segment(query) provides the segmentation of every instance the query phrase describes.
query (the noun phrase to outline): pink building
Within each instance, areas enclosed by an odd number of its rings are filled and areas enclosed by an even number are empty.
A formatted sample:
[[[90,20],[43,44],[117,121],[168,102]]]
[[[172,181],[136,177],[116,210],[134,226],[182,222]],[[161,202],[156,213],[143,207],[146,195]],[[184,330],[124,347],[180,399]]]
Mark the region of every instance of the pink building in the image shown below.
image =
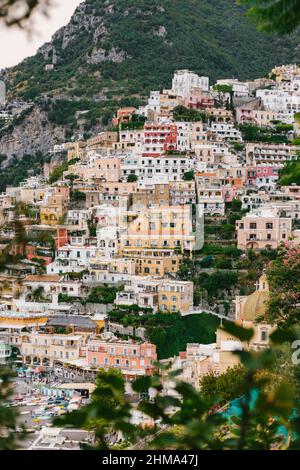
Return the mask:
[[[277,120],[278,116],[277,113],[270,111],[263,111],[247,108],[241,108],[236,108],[236,119],[238,124],[244,124],[242,123],[252,124],[260,126],[269,126],[273,121]]]
[[[282,243],[287,244],[289,243],[289,238],[292,234],[292,218],[281,217],[275,214],[270,210],[266,208],[261,208],[249,213],[240,220],[236,222],[237,238],[237,247],[242,250],[253,249],[263,250],[269,247],[275,249]]]
[[[117,110],[117,115],[112,119],[112,123],[114,126],[118,126],[121,123],[127,123],[131,121],[133,113],[134,115],[136,111],[136,108],[132,107],[124,107],[126,108],[121,108]]]
[[[161,155],[167,151],[177,151],[177,146],[178,130],[176,125],[172,124],[166,124],[146,123],[144,129],[144,147],[143,156],[157,156]]]
[[[213,108],[214,106],[214,99],[210,97],[204,92],[200,89],[194,88],[190,93],[190,94],[183,99],[183,104],[186,108],[195,109],[202,109],[204,110],[208,108]]]
[[[300,186],[298,185],[292,185],[288,186],[282,186],[281,189],[282,192],[295,199],[300,199]]]
[[[80,176],[80,178],[84,181],[96,179],[103,179],[106,181],[114,182],[118,182],[120,178],[120,159],[117,157],[101,157],[92,159],[88,165],[83,165],[79,164],[74,168],[73,172]]]
[[[67,186],[57,186],[53,188],[54,190],[54,194],[57,195],[63,196],[65,199],[69,200],[70,194],[70,188]]]
[[[227,203],[232,202],[232,201],[235,197],[237,193],[237,189],[235,187],[231,186],[222,186],[222,193],[225,203]]]
[[[248,166],[246,170],[246,185],[252,187],[259,188],[257,189],[264,188],[270,188],[275,187],[279,174],[279,169],[277,166],[265,165],[260,165],[256,166]]]
[[[105,340],[100,338],[98,339],[92,339],[88,342],[87,349],[87,360],[90,365],[100,368],[116,368],[122,371],[123,374],[129,377],[151,374],[154,370],[154,364],[157,360],[156,345],[147,342],[139,343],[132,341],[124,341],[116,339],[110,340]]]

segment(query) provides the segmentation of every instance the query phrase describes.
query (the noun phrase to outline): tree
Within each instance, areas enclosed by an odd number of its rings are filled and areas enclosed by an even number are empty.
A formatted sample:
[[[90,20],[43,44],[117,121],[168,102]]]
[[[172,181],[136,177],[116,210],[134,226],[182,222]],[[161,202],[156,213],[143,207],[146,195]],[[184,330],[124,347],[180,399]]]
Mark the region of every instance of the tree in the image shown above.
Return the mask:
[[[236,365],[236,366],[228,368],[227,371],[222,374],[218,374],[211,372],[205,375],[200,381],[200,386],[203,396],[209,399],[213,399],[218,395],[220,405],[223,405],[236,398],[242,395],[243,391],[243,384],[244,384],[247,372],[246,368],[240,365]]]
[[[79,175],[71,173],[71,174],[66,175],[65,179],[68,179],[70,182],[71,193],[73,191],[74,181],[79,178]]]
[[[70,413],[64,417],[54,419],[54,425],[59,426],[70,426],[90,430],[95,432],[95,448],[105,450],[109,448],[109,441],[110,433],[116,429],[121,429],[125,434],[127,430],[133,430],[129,423],[130,413],[130,408],[126,402],[125,397],[125,385],[120,371],[113,369],[105,370],[101,368],[95,382],[96,387],[92,395],[92,400],[90,404],[82,408],[77,412]],[[89,445],[84,447],[88,449]]]
[[[233,110],[233,90],[232,86],[220,84],[216,84],[213,86],[214,92],[215,90],[218,94],[218,98],[217,99],[219,106],[224,107],[229,94],[230,104],[229,108]]]
[[[25,253],[25,249],[27,240],[27,236],[26,231],[23,224],[18,220],[16,218],[13,223],[15,235],[14,239],[12,242],[12,246],[17,245],[18,249],[23,256]]]
[[[194,179],[194,172],[192,169],[191,171],[185,172],[183,176],[183,180],[186,181],[193,181]]]
[[[185,106],[179,105],[180,106],[176,106],[173,110],[173,117],[174,121],[179,121],[196,122],[201,121],[206,122],[207,120],[207,116],[205,112],[196,110],[194,109],[186,108]]]
[[[119,289],[115,287],[110,287],[106,285],[102,286],[96,287],[93,287],[88,296],[84,301],[86,303],[95,303],[108,304],[112,304],[116,298],[117,292],[121,289]]]
[[[72,191],[71,196],[71,200],[75,202],[84,201],[86,201],[86,193],[81,191],[75,190],[76,191]]]
[[[13,393],[12,374],[10,370],[0,369],[0,450],[12,450],[16,449],[19,439],[22,439],[25,435],[24,429],[21,433],[16,434],[17,426],[17,419],[19,415],[18,410],[14,407],[8,406],[9,400],[11,400]]]
[[[230,206],[231,211],[236,212],[240,212],[242,208],[242,201],[239,199],[235,198],[231,201]]]
[[[298,185],[300,185],[300,158],[297,159],[297,160],[286,162],[284,166],[280,172],[280,177],[279,184],[284,186],[286,185],[290,185],[294,183]]]
[[[129,174],[127,178],[127,182],[129,183],[136,182],[138,179],[137,175],[133,174]]]
[[[231,239],[234,235],[235,231],[235,226],[231,224],[227,223],[223,224],[221,224],[219,231],[221,238],[227,240],[227,239]]]
[[[287,326],[297,324],[300,320],[300,246],[292,249],[283,248],[278,254],[277,258],[270,263],[267,273],[270,289],[270,298],[267,311],[265,316],[265,320],[271,323]]]
[[[300,25],[300,0],[239,0],[239,3],[250,7],[248,11],[249,16],[253,18],[257,23],[260,30],[268,33],[273,32],[281,34],[286,34],[290,33]]]
[[[219,401],[219,397],[213,392],[211,379],[209,386],[209,398],[189,384],[182,381],[173,373],[169,374],[163,371],[152,377],[148,376],[142,377],[132,382],[132,390],[145,398],[138,403],[137,409],[153,421],[153,428],[143,430],[147,437],[147,446],[153,449],[206,450],[265,450],[282,449],[296,450],[300,448],[299,402],[296,398],[293,387],[288,383],[273,383],[273,374],[268,373],[275,365],[275,357],[271,348],[259,352],[251,351],[235,351],[243,367],[238,369],[239,380],[234,377],[235,368],[228,372],[222,388],[226,387],[226,382],[231,388],[231,381],[235,381],[237,387],[232,396],[236,393],[234,407],[216,411],[215,406]],[[114,371],[101,372],[91,404],[55,420],[54,425],[90,428],[90,422],[96,431],[96,448],[105,449],[109,448],[109,436],[112,431],[121,431],[129,442],[137,442],[141,435],[141,430],[130,423],[131,413],[137,408],[124,397],[124,380]],[[243,328],[228,321],[224,329],[240,341],[249,342],[253,336],[253,330]],[[277,331],[271,335],[272,344],[283,344],[297,337],[291,332]],[[172,383],[177,396],[166,395],[164,388],[165,380]],[[147,398],[150,387],[155,393],[151,400]],[[267,385],[272,385],[270,390]]]

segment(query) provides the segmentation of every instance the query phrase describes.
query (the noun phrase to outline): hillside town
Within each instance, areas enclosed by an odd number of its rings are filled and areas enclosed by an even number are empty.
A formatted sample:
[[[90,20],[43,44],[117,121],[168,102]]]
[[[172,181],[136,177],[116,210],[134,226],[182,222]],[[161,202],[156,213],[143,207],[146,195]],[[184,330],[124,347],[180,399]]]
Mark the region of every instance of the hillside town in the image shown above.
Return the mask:
[[[116,369],[124,376],[128,395],[134,395],[130,385],[133,379],[155,374],[161,362],[180,372],[181,379],[199,389],[201,378],[210,371],[220,375],[240,363],[235,350],[262,350],[268,346],[270,333],[277,327],[263,318],[271,294],[266,269],[278,250],[298,250],[300,243],[300,185],[282,181],[283,169],[300,158],[300,67],[296,65],[280,65],[270,71],[268,77],[244,82],[232,78],[219,80],[212,86],[208,78],[187,70],[177,70],[170,79],[170,89],[152,90],[145,106],[118,108],[107,129],[87,139],[59,142],[51,149],[49,162],[44,164],[40,174],[30,176],[17,187],[8,187],[0,196],[0,360],[2,364],[14,364],[21,392],[15,397],[27,407],[38,405],[44,409],[30,415],[30,427],[40,429],[50,402],[60,415],[59,405],[68,399],[68,410],[79,409],[94,389],[99,369]],[[255,330],[251,342],[244,342],[220,328],[225,320]],[[169,329],[173,328],[172,317],[185,327],[186,339],[177,344]],[[31,448],[41,448],[43,437],[58,442],[59,435],[44,427]],[[165,393],[172,396],[172,387],[166,379]],[[10,115],[3,109],[0,118],[10,122]],[[140,414],[134,417],[139,424],[146,419]],[[165,335],[162,340],[155,332],[163,330]],[[171,319],[166,327],[165,316]]]

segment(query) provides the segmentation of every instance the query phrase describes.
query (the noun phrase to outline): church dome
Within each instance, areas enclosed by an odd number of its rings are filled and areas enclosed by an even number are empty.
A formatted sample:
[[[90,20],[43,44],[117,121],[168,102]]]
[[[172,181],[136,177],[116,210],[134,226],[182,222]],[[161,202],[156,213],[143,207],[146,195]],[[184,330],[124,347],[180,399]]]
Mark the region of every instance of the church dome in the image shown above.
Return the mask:
[[[240,319],[244,321],[250,321],[254,322],[259,316],[263,316],[266,313],[269,299],[269,287],[266,275],[264,273],[259,280],[258,289],[248,297],[243,306],[241,315]]]

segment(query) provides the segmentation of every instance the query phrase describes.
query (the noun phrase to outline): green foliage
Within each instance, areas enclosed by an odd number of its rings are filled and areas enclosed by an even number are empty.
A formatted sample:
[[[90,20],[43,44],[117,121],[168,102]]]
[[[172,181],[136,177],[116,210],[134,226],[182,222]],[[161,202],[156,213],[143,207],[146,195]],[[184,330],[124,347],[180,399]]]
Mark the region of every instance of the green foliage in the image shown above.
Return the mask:
[[[232,263],[231,259],[230,259],[226,257],[222,256],[215,261],[214,266],[217,269],[231,269],[232,267]]]
[[[65,162],[55,168],[51,174],[49,179],[49,183],[51,184],[57,181],[63,177],[63,173],[66,171],[68,171],[68,168],[80,160],[76,158]]]
[[[48,246],[53,248],[54,249],[55,242],[53,237],[52,234],[47,231],[29,231],[27,237],[27,242],[30,243],[36,244],[42,246]]]
[[[227,272],[220,271],[216,271],[211,274],[202,273],[195,281],[196,283],[196,287],[206,291],[209,298],[210,297],[214,297],[221,291],[226,290],[230,290],[234,288],[238,281],[238,276],[236,272],[226,271]]]
[[[26,300],[28,301],[40,303],[44,303],[51,302],[51,298],[46,296],[45,294],[44,287],[40,286],[38,286],[31,292],[27,294]]]
[[[207,122],[207,117],[205,113],[192,109],[187,108],[183,106],[178,106],[174,108],[173,113],[173,117],[174,121],[194,122],[201,121]]]
[[[215,332],[219,322],[218,318],[208,314],[194,315],[183,317],[177,314],[158,314],[152,317],[146,326],[147,335],[152,343],[156,344],[158,357],[160,359],[171,357],[186,349],[186,343],[194,343],[209,344],[215,341]]]
[[[219,231],[220,236],[222,239],[229,240],[233,238],[234,237],[235,229],[235,225],[233,225],[228,223],[225,223],[221,224]]]
[[[111,321],[115,321],[126,326],[145,327],[147,338],[156,345],[157,349],[158,358],[161,359],[172,357],[185,349],[188,342],[198,342],[204,344],[215,342],[215,331],[220,322],[217,317],[207,314],[185,316],[183,317],[178,313],[158,313],[154,315],[145,313],[141,315],[141,309],[137,306],[131,306],[136,308],[128,309],[115,309],[108,314]]]
[[[86,193],[80,191],[74,190],[76,191],[72,191],[71,196],[71,200],[76,202],[79,201],[85,201],[86,199]]]
[[[216,396],[220,398],[218,401],[221,406],[236,398],[242,395],[243,391],[243,387],[247,372],[246,368],[245,368],[240,365],[239,365],[228,368],[226,372],[219,374],[211,372],[203,376],[200,383],[201,392],[206,399],[214,400]]]
[[[153,449],[200,450],[251,450],[300,449],[299,403],[293,389],[288,382],[274,382],[274,369],[277,365],[278,357],[271,348],[259,352],[242,350],[234,353],[239,357],[241,364],[218,377],[210,376],[203,379],[202,390],[198,391],[190,385],[177,378],[177,373],[159,373],[152,377],[144,377],[133,381],[132,386],[134,391],[145,396],[150,388],[155,391],[154,398],[150,400],[146,398],[139,402],[137,409],[159,424],[150,430],[146,430],[147,440],[147,448]],[[54,425],[68,425],[87,428],[90,419],[96,430],[96,449],[108,449],[108,433],[114,430],[122,431],[126,436],[126,440],[131,444],[139,441],[142,436],[141,429],[130,425],[131,410],[136,407],[124,398],[124,380],[111,371],[107,371],[105,375],[101,371],[92,403],[71,414],[55,420]],[[234,411],[230,406],[226,409],[216,410],[215,405],[233,398],[238,398]],[[163,382],[167,379],[173,383],[177,396],[165,396]],[[251,338],[249,332],[239,328],[233,332],[240,341]],[[277,336],[277,341],[283,345],[287,338]]]
[[[40,152],[38,152],[33,156],[25,153],[20,161],[15,157],[12,158],[7,166],[0,171],[0,192],[4,192],[7,186],[18,186],[29,176],[37,175],[41,174],[43,168],[43,164],[49,161],[49,157],[44,155]]]
[[[19,440],[25,437],[25,432],[23,429],[21,433],[16,434],[17,426],[17,420],[19,416],[19,410],[14,407],[9,406],[9,402],[12,398],[14,392],[12,383],[13,375],[11,371],[0,367],[0,427],[1,431],[0,436],[0,450],[15,450],[18,446]]]
[[[101,286],[93,288],[90,292],[88,296],[84,299],[84,303],[91,303],[108,304],[112,304],[116,298],[117,292],[121,289],[119,289],[115,287],[110,287],[106,285],[102,286]]]
[[[294,126],[292,125],[294,124],[289,124],[279,123],[281,124],[276,124],[276,132],[279,133],[284,133],[288,132],[293,131]]]
[[[204,254],[213,254],[211,255],[218,254],[223,254],[229,256],[233,256],[234,258],[238,258],[242,253],[242,251],[238,249],[235,245],[229,245],[225,246],[220,244],[205,244],[201,251]]]
[[[131,120],[127,123],[121,123],[120,128],[122,130],[139,130],[144,128],[145,120],[146,122],[146,117],[141,115],[137,115],[133,114]]]
[[[214,259],[212,255],[209,255],[205,257],[200,261],[200,267],[203,268],[208,268],[212,267]]]
[[[138,180],[138,176],[134,174],[129,174],[127,178],[127,182],[129,183],[136,182]]]
[[[108,13],[105,2],[96,0],[88,0],[84,9],[88,18],[101,17],[108,34],[98,37],[96,45],[93,40],[93,30],[79,27],[75,36],[66,47],[62,48],[62,37],[56,37],[53,42],[57,52],[58,60],[54,71],[45,71],[45,65],[50,62],[40,52],[13,68],[8,77],[8,87],[12,94],[27,99],[54,98],[54,109],[50,104],[49,109],[51,119],[58,120],[71,128],[76,124],[75,117],[76,110],[89,112],[83,115],[88,127],[102,121],[106,125],[118,106],[140,105],[151,89],[159,89],[168,87],[174,70],[188,68],[202,75],[208,75],[214,80],[219,77],[236,76],[242,79],[254,78],[266,74],[271,67],[278,63],[285,63],[291,58],[291,51],[297,56],[298,37],[290,37],[283,39],[261,35],[246,17],[244,8],[239,7],[235,1],[221,0],[203,0],[199,2],[192,0],[182,0],[175,2],[168,0],[161,0],[159,6],[156,0],[122,0],[113,2],[113,9]],[[86,57],[91,54],[93,47],[104,49],[107,55],[114,48],[125,53],[127,58],[119,63],[106,60],[97,64],[87,63]],[[56,103],[58,94],[62,94],[68,102],[74,97],[78,98],[78,104],[64,103]],[[166,37],[161,37],[155,34],[162,24],[166,29]],[[99,99],[99,93],[104,95],[106,99]],[[72,20],[73,29],[78,25]]]
[[[299,247],[289,250],[283,249],[278,255],[276,259],[271,262],[267,274],[270,287],[270,298],[267,312],[265,320],[271,323],[288,326],[297,324],[300,320],[300,252]]]
[[[215,84],[213,87],[213,89],[219,93],[232,93],[233,89],[232,86],[220,84]]]
[[[262,1],[254,0],[239,0],[239,4],[244,4],[251,7],[249,8],[248,15],[256,21],[260,30],[268,33],[273,32],[284,34],[290,33],[300,25],[300,0],[266,0]]]
[[[70,413],[63,417],[54,419],[54,426],[64,426],[87,429],[95,432],[96,446],[97,449],[105,450],[109,447],[108,442],[109,432],[115,429],[115,425],[126,434],[127,429],[133,432],[133,427],[126,422],[130,417],[130,408],[127,404],[125,398],[125,385],[120,372],[115,369],[100,370],[96,380],[96,388],[92,395],[92,402],[78,411]],[[86,446],[84,450],[88,450],[90,446]]]
[[[233,145],[233,147],[236,152],[240,152],[244,150],[245,146],[244,148],[244,144],[243,144],[236,142]]]
[[[66,294],[59,293],[58,296],[58,303],[72,303],[79,302],[81,299],[77,297],[72,296],[72,297]]]
[[[242,201],[238,199],[234,198],[228,205],[231,211],[236,212],[240,212],[242,208]]]
[[[286,134],[289,129],[284,126],[276,126],[276,128],[266,127],[257,126],[252,124],[240,124],[239,128],[242,134],[244,140],[250,142],[257,142],[280,143],[288,143],[288,137]]]
[[[280,171],[280,175],[279,184],[283,186],[288,185],[295,184],[300,185],[300,159],[297,159],[297,160],[286,162],[282,170]]]
[[[96,237],[97,233],[97,224],[92,221],[93,220],[88,220],[88,225],[90,237]]]
[[[185,181],[193,181],[194,179],[194,171],[192,170],[190,171],[189,171],[185,173],[184,172],[183,179]]]

